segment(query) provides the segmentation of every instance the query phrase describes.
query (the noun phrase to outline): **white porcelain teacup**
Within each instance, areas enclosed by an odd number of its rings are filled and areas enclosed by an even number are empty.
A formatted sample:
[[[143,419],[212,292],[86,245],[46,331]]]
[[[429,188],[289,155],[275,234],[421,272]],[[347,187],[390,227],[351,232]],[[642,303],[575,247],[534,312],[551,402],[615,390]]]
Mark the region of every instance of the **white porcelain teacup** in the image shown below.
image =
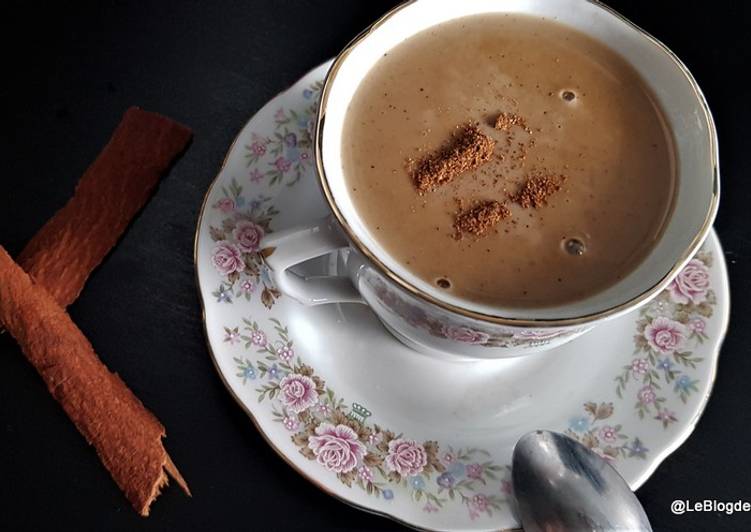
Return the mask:
[[[416,0],[399,5],[362,33],[339,54],[329,72],[322,93],[315,138],[317,166],[323,191],[334,215],[311,226],[269,234],[261,245],[270,253],[266,259],[279,290],[305,304],[366,302],[390,331],[404,343],[422,352],[438,352],[477,358],[496,358],[516,356],[558,346],[599,324],[643,305],[667,286],[698,249],[708,233],[717,211],[719,192],[718,156],[715,126],[702,93],[688,70],[664,45],[601,3],[578,0]],[[527,309],[495,307],[463,301],[417,278],[385,251],[358,214],[344,181],[341,152],[343,127],[349,103],[358,86],[375,62],[393,47],[426,28],[458,17],[491,12],[511,12],[555,19],[608,45],[629,61],[653,91],[660,104],[675,138],[678,184],[674,208],[663,235],[646,259],[629,275],[610,288],[575,303],[545,308]],[[305,260],[341,249],[348,249],[345,271],[341,276],[302,278],[287,269]]]

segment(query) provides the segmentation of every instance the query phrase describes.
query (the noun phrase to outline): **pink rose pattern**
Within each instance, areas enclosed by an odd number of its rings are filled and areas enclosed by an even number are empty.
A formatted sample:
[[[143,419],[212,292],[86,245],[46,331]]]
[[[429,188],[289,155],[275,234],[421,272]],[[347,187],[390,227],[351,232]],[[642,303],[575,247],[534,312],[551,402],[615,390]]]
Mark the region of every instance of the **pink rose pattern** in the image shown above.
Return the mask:
[[[274,206],[269,203],[271,199],[261,194],[248,201],[243,195],[243,186],[233,177],[228,185],[220,187],[224,196],[212,205],[225,215],[220,224],[209,226],[209,236],[215,242],[212,254],[212,262],[221,279],[218,289],[212,292],[218,302],[233,303],[233,297],[243,298],[248,302],[258,287],[260,293],[260,299],[268,309],[281,294],[271,283],[271,279],[265,270],[265,265],[260,253],[261,239],[268,233],[271,220],[278,212]]]
[[[233,235],[237,243],[237,247],[242,251],[247,252],[254,252],[258,251],[260,242],[264,235],[264,231],[262,227],[250,221],[240,220],[237,223],[233,231]]]
[[[665,428],[678,421],[675,411],[667,409],[669,393],[685,404],[691,394],[699,390],[690,374],[703,359],[692,354],[693,347],[708,338],[707,333],[708,321],[713,315],[716,298],[710,283],[711,254],[701,250],[684,268],[666,290],[639,311],[640,316],[637,322],[637,334],[634,338],[636,353],[630,364],[623,367],[622,373],[616,377],[616,394],[622,398],[634,380],[635,384],[632,389],[636,400],[634,408],[641,419],[651,419],[661,424]]]
[[[447,325],[443,327],[443,333],[446,338],[464,343],[473,344],[485,344],[490,339],[490,334],[465,327]]]
[[[329,423],[323,423],[315,429],[315,436],[309,437],[308,446],[313,452],[318,463],[324,466],[327,470],[337,473],[346,473],[354,469],[362,459],[366,451],[365,445],[359,441],[357,433],[348,426],[341,424],[335,426]]]
[[[444,321],[442,317],[429,315],[422,307],[415,305],[404,299],[392,290],[381,280],[377,278],[368,280],[381,304],[400,317],[413,327],[424,330],[433,336],[467,344],[485,347],[534,347],[549,343],[554,340],[583,332],[579,329],[523,330],[508,328],[505,331],[490,333],[477,329]]]
[[[315,405],[318,401],[315,382],[308,376],[296,374],[291,374],[283,377],[279,384],[281,401],[289,411],[298,414]]]
[[[681,348],[687,336],[687,331],[685,326],[678,322],[665,317],[658,317],[645,327],[644,335],[649,345],[655,352],[662,353],[672,353]]]
[[[245,375],[244,383],[251,382],[256,386],[260,402],[272,399],[274,419],[284,427],[301,454],[336,475],[345,485],[358,487],[385,500],[398,497],[401,490],[412,490],[411,501],[425,500],[424,512],[438,512],[447,504],[445,481],[441,480],[450,466],[465,471],[463,482],[451,482],[451,490],[472,518],[473,513],[491,515],[505,504],[508,494],[502,490],[501,483],[509,483],[510,469],[494,464],[482,449],[441,449],[436,441],[421,442],[399,436],[388,430],[367,423],[366,418],[371,415],[365,408],[354,404],[350,409],[294,352],[288,329],[277,320],[271,319],[278,338],[269,337],[252,319],[243,319],[244,327],[240,336],[249,351],[257,355],[256,360],[235,358],[238,376]]]
[[[229,242],[221,241],[214,246],[211,259],[214,267],[220,275],[229,275],[238,272],[242,272],[245,266],[240,249],[235,245]]]
[[[390,471],[396,472],[403,476],[410,476],[419,474],[423,469],[427,463],[427,455],[424,447],[415,441],[399,438],[390,441],[388,445],[388,453],[385,460],[386,468]]]
[[[224,213],[228,213],[233,211],[235,206],[233,200],[227,197],[225,197],[218,200],[213,206],[219,210]]]
[[[256,361],[257,368],[247,361],[238,360],[238,369],[251,369],[268,379],[258,390],[262,401],[267,398],[277,400],[278,421],[288,430],[303,454],[339,476],[342,482],[353,484],[389,500],[396,496],[393,490],[383,488],[384,484],[393,482],[426,497],[425,512],[441,511],[436,499],[449,488],[461,492],[460,499],[473,519],[499,508],[511,493],[510,480],[501,477],[504,467],[472,458],[477,449],[440,449],[435,442],[419,443],[350,417],[351,410],[319,381],[315,380],[312,370],[300,362],[294,351],[286,327],[273,320],[279,339],[271,341],[255,322],[244,320],[248,333],[240,336],[249,348],[260,349],[261,360]],[[619,378],[618,396],[622,395],[631,379],[639,382],[635,395],[639,416],[654,418],[665,427],[678,420],[675,410],[666,408],[662,390],[682,387],[682,393],[690,394],[692,379],[679,379],[691,365],[700,362],[688,352],[681,351],[693,335],[707,330],[714,298],[709,288],[703,301],[708,307],[698,307],[691,303],[678,314],[666,316],[660,301],[642,310],[635,341],[639,352],[624,368],[624,373]],[[586,403],[587,418],[578,418],[577,430],[569,429],[567,433],[610,462],[620,459],[644,458],[650,451],[641,440],[624,435],[621,425],[607,424],[614,412],[613,403]],[[656,387],[655,375],[670,379],[669,386]],[[273,378],[266,360],[274,361]],[[491,489],[489,482],[498,482],[498,487]],[[661,297],[673,298],[667,290]],[[363,416],[361,407],[357,414]]]
[[[300,447],[303,454],[337,475],[348,485],[355,484],[388,500],[395,496],[393,490],[384,488],[383,483],[394,482],[427,497],[430,512],[441,508],[439,496],[448,489],[459,491],[471,519],[500,508],[511,490],[509,478],[499,478],[505,469],[490,462],[471,459],[478,449],[440,450],[436,442],[421,443],[401,436],[397,437],[390,431],[368,425],[362,417],[371,414],[361,407],[357,410],[360,420],[351,417],[347,406],[313,374],[311,369],[300,362],[293,349],[286,327],[273,320],[279,339],[271,341],[254,321],[244,320],[248,333],[241,336],[247,345],[260,350],[256,368],[263,374],[271,375],[268,367],[273,361],[275,373],[259,389],[261,402],[268,397],[278,401],[278,420],[292,435],[292,440]],[[645,456],[649,451],[638,438],[629,438],[618,425],[599,423],[613,416],[613,403],[587,403],[584,408],[589,417],[574,430],[568,429],[567,434],[582,442],[608,461]],[[660,349],[674,350],[681,343],[672,336],[685,333],[680,322],[661,316],[650,318],[645,310],[640,347],[656,352],[649,339]],[[658,408],[655,418],[665,425],[677,421],[675,412],[659,407],[661,400],[655,387],[645,381],[636,394],[638,402],[647,408]],[[636,357],[626,367],[628,375],[634,378],[646,378],[653,374],[649,357]],[[493,480],[499,485],[491,491],[489,484]],[[247,359],[242,365],[238,359],[238,368],[248,367]],[[659,335],[666,330],[671,336]]]
[[[271,219],[279,212],[267,202],[272,199],[261,193],[250,200],[243,195],[243,188],[249,186],[256,190],[264,179],[268,186],[284,183],[289,186],[296,184],[313,166],[312,149],[312,131],[309,127],[317,112],[317,98],[323,82],[317,82],[305,89],[304,108],[288,109],[280,108],[274,114],[275,131],[268,136],[253,132],[244,144],[247,173],[241,184],[235,177],[224,180],[220,189],[224,195],[211,205],[226,217],[219,225],[212,225],[209,229],[211,239],[215,242],[225,242],[235,245],[243,255],[239,258],[233,249],[214,250],[212,261],[222,280],[212,294],[218,302],[232,304],[237,296],[250,302],[252,290],[236,289],[239,273],[244,272],[259,289],[261,302],[269,309],[282,294],[272,285],[259,252],[260,240],[269,232]]]
[[[669,286],[668,290],[673,300],[678,303],[683,304],[693,303],[698,304],[704,302],[710,287],[709,270],[705,264],[700,260],[694,258],[685,266]]]
[[[261,400],[274,390],[281,409],[279,420],[292,435],[292,440],[307,449],[311,458],[328,470],[337,474],[348,486],[352,483],[391,500],[393,491],[377,487],[377,482],[407,480],[407,487],[428,497],[427,511],[436,511],[441,507],[430,502],[431,489],[435,491],[434,498],[447,488],[469,491],[461,498],[472,520],[501,506],[510,490],[508,479],[499,479],[500,486],[494,495],[487,491],[487,481],[497,478],[499,467],[467,460],[469,451],[439,451],[436,444],[431,443],[432,460],[426,445],[403,437],[397,438],[387,431],[374,431],[363,423],[331,423],[332,419],[349,419],[342,413],[345,407],[332,396],[321,396],[308,368],[294,363],[294,353],[285,328],[274,321],[280,341],[269,342],[266,335],[253,323],[247,321],[249,334],[241,337],[250,345],[254,345],[279,362],[285,373],[278,383],[263,385]],[[681,350],[689,339],[689,332],[704,332],[711,313],[710,307],[674,316],[665,316],[662,305],[657,316],[648,308],[644,309],[637,325],[641,333],[636,337],[637,348],[651,356],[636,356],[624,369],[629,377],[642,382],[636,393],[638,413],[643,417],[648,414],[666,427],[677,421],[677,413],[664,407],[665,399],[651,382],[655,374],[676,372],[672,365],[679,363],[684,365],[698,362]],[[590,417],[583,430],[567,431],[570,436],[576,438],[608,461],[634,457],[643,458],[649,451],[639,438],[630,438],[623,434],[620,425],[597,425],[613,415],[613,405],[588,403],[585,408]],[[465,480],[462,488],[458,487],[456,478],[439,482],[445,470],[456,462],[460,462]],[[449,333],[471,341],[484,341],[482,337],[471,336],[465,331],[453,331]],[[671,383],[687,387],[673,375]],[[704,301],[712,301],[711,290],[707,290]],[[383,463],[383,471],[367,464]],[[625,388],[625,382],[619,385],[619,397]],[[487,477],[486,468],[493,472],[493,477]],[[667,290],[661,297],[673,297]],[[398,475],[377,478],[381,474]],[[665,356],[674,358],[677,362],[671,362]],[[315,429],[309,429],[313,420]],[[431,478],[434,484],[426,483]]]

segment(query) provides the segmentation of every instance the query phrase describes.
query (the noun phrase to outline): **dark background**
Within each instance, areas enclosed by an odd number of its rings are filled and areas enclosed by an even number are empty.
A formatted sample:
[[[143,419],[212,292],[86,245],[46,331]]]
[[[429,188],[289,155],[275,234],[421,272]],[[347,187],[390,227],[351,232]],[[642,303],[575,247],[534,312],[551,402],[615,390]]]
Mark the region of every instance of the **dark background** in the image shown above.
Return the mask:
[[[166,446],[194,490],[192,500],[171,487],[157,500],[148,519],[138,517],[7,334],[0,336],[0,526],[1,530],[150,530],[399,529],[393,522],[355,510],[327,496],[300,477],[271,450],[221,384],[206,350],[194,280],[193,237],[200,203],[234,136],[257,109],[311,68],[336,54],[352,37],[396,2],[243,0],[215,2],[102,2],[90,5],[1,4],[3,82],[0,87],[3,114],[0,132],[0,243],[14,255],[70,195],[79,176],[99,152],[127,107],[134,104],[168,115],[194,128],[195,140],[105,263],[93,274],[70,313],[112,371],[116,371],[169,430]],[[723,194],[717,227],[728,261],[733,299],[730,332],[725,343],[714,393],[692,437],[663,463],[638,494],[657,530],[751,530],[751,514],[672,516],[668,506],[673,499],[751,500],[749,381],[751,373],[749,314],[751,310],[751,259],[749,143],[751,120],[751,91],[745,78],[751,62],[751,41],[746,37],[751,13],[746,3],[614,1],[610,4],[670,46],[693,71],[708,99],[719,129]]]

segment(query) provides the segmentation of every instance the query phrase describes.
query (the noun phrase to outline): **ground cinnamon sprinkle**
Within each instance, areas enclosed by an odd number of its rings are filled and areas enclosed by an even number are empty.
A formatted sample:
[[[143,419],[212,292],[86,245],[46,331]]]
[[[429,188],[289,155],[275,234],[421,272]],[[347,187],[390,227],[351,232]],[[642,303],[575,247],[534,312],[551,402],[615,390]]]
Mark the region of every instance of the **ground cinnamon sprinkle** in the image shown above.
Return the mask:
[[[539,208],[547,204],[547,201],[550,196],[561,189],[563,183],[566,179],[566,176],[559,174],[535,173],[537,174],[530,175],[517,193],[510,196],[511,200],[517,203],[523,208]]]
[[[425,157],[418,162],[411,175],[420,195],[450,181],[460,174],[473,169],[490,160],[495,146],[495,141],[484,133],[474,124],[468,124],[463,129],[460,135],[451,144],[436,152]]]
[[[518,126],[530,133],[532,132],[527,126],[525,119],[517,114],[513,113],[504,113],[506,112],[500,114],[496,120],[494,128],[503,131],[510,131],[514,126]]]
[[[468,233],[477,236],[483,236],[494,226],[502,220],[511,216],[511,213],[508,208],[497,201],[493,200],[484,201],[469,209],[459,214],[456,218],[454,225],[455,232],[453,237],[460,240],[464,234]]]
[[[451,143],[415,162],[410,161],[410,174],[418,191],[421,195],[451,181],[460,174],[478,167],[490,160],[496,147],[496,140],[481,131],[476,123],[471,122],[462,127]],[[453,226],[455,239],[460,240],[465,235],[484,236],[501,221],[512,216],[511,212],[505,204],[495,200],[484,200],[467,206],[467,197],[453,197],[458,207]],[[535,145],[525,118],[515,113],[501,112],[493,124],[496,130],[506,132],[505,147],[501,145],[498,156],[499,160],[508,162],[507,166],[514,170],[519,166],[523,167],[528,155],[528,149]],[[567,177],[562,174],[553,174],[543,169],[530,172],[515,194],[508,194],[504,186],[503,194],[523,208],[539,208],[546,205],[550,196],[560,190]],[[480,169],[476,185],[485,190],[490,185],[481,177],[490,175],[485,169]],[[523,142],[516,141],[514,128],[519,128],[531,136]],[[493,186],[499,182],[499,176],[496,172],[493,176]]]

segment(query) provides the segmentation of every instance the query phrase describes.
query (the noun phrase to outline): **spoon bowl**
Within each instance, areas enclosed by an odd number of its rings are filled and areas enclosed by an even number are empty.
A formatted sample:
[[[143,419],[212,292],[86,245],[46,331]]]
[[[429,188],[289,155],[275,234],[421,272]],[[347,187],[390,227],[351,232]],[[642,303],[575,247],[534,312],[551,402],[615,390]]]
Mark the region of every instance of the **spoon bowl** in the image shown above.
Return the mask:
[[[518,504],[519,517],[526,532],[611,531],[652,531],[649,521],[640,503],[626,482],[608,462],[580,443],[562,434],[541,430],[528,433],[519,440],[514,448],[512,462],[512,474],[514,494]]]

